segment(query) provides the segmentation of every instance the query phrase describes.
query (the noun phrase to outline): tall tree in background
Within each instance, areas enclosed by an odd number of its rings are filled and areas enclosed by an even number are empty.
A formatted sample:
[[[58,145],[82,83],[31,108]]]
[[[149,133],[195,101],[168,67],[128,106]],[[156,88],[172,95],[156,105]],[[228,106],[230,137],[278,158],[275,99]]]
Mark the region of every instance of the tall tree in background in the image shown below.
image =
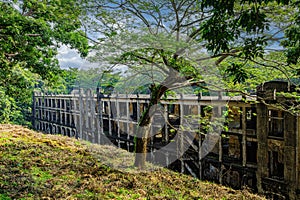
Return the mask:
[[[144,127],[143,131],[137,133],[135,166],[143,168],[145,164],[147,141],[153,114],[150,107],[158,104],[161,97],[168,91],[186,85],[207,82],[211,79],[222,79],[223,73],[236,83],[244,82],[250,77],[250,73],[255,71],[247,71],[249,63],[256,68],[276,70],[284,77],[295,74],[298,69],[299,55],[299,1],[291,0],[268,0],[262,1],[248,0],[235,1],[187,0],[160,0],[156,1],[140,0],[103,0],[101,1],[89,1],[87,5],[90,15],[94,14],[92,25],[86,28],[99,34],[101,38],[93,41],[97,44],[97,54],[92,58],[96,61],[125,65],[136,74],[145,74],[153,82],[150,86],[151,98],[149,106],[145,113],[140,117],[139,126]],[[280,59],[274,59],[280,49]],[[215,80],[215,86],[220,87]],[[271,58],[266,57],[266,52]]]
[[[59,46],[64,44],[79,51],[82,56],[86,56],[88,52],[88,43],[84,33],[81,29],[80,17],[82,13],[79,0],[53,0],[49,1],[35,0],[5,0],[0,2],[0,92],[1,96],[0,109],[0,122],[9,122],[24,123],[24,115],[30,113],[31,95],[33,88],[38,80],[44,81],[48,84],[57,82],[62,71],[59,66],[58,61],[56,57]]]

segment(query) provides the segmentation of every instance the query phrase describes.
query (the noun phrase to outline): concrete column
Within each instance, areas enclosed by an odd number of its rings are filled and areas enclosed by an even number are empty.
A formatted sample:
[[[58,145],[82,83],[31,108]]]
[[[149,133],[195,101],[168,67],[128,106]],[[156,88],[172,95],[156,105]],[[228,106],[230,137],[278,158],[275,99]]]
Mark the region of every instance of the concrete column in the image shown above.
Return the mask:
[[[167,142],[165,143],[169,142],[169,138],[168,127],[168,118],[169,120],[168,111],[168,104],[164,104],[163,107],[164,107],[164,111],[163,113],[165,121],[165,125],[163,138],[164,142]]]
[[[296,135],[296,152],[295,150],[296,157],[295,166],[296,172],[295,172],[296,174],[295,179],[296,185],[295,183],[296,187],[296,190],[300,190],[300,179],[299,181],[300,173],[299,164],[300,158],[299,149],[300,145],[299,141],[300,142],[299,134],[300,126],[300,118],[298,112],[295,118],[296,118],[296,125],[295,129]],[[300,194],[298,194],[297,196],[296,194],[296,199],[300,199]]]
[[[200,131],[201,129],[201,124],[199,123],[198,144],[198,156],[199,172],[199,179],[201,180],[203,179],[202,166],[202,136]],[[200,119],[201,117],[201,107],[200,102],[199,100],[197,105],[198,115]],[[200,98],[200,94],[199,97],[197,98]]]
[[[289,197],[291,200],[296,199],[296,188],[297,184],[296,179],[297,174],[296,163],[297,158],[296,151],[296,144],[297,138],[296,140],[297,122],[297,117],[285,111],[284,116],[284,168],[284,178],[285,180],[288,184],[288,189]]]
[[[109,128],[109,135],[112,136],[112,125],[111,120],[112,122],[112,118],[111,114],[112,116],[111,109],[111,100],[112,99],[108,98],[108,114]]]
[[[83,139],[83,125],[84,115],[83,100],[83,91],[84,90],[80,89],[79,94],[79,133],[78,135],[80,139]]]
[[[223,181],[223,179],[222,181],[223,175],[222,167],[223,155],[223,151],[222,146],[223,146],[222,142],[221,127],[217,127],[217,131],[219,135],[219,163],[220,164],[219,169],[219,181],[221,185]],[[221,107],[217,105],[213,105],[213,106],[217,106],[217,112],[219,112],[215,114],[218,115],[215,117],[220,118],[221,116]],[[218,92],[219,100],[221,97],[221,92]]]
[[[91,115],[90,113],[91,117],[89,119],[91,136],[92,138],[91,137],[91,142],[94,143],[96,142],[96,127],[95,127],[97,123],[95,123],[96,121],[96,107],[94,99],[94,95],[92,91],[90,90],[89,89],[89,94],[88,98],[90,103],[90,109]]]
[[[184,169],[183,151],[183,144],[184,146],[183,141],[184,143],[183,138],[183,130],[180,130],[179,128],[179,132],[176,134],[179,134],[179,149],[178,149],[180,157],[179,159],[181,164],[181,173],[184,173],[185,170]],[[184,109],[183,100],[183,96],[181,93],[180,97],[179,102],[180,100],[180,125],[183,125],[184,123],[183,118],[184,120]]]
[[[32,128],[33,126],[36,130],[37,129],[36,124],[36,116],[37,118],[36,113],[36,100],[37,102],[36,94],[37,93],[33,92],[32,97],[33,101],[32,106]]]
[[[117,134],[118,140],[117,138],[118,144],[119,149],[121,147],[120,132],[120,120],[119,120],[121,115],[120,114],[120,109],[119,100],[119,96],[117,93],[116,98],[115,104],[116,108],[116,112],[118,113],[116,113],[117,129]]]
[[[246,111],[246,107],[244,105],[242,108],[242,163],[243,167],[245,167],[247,162],[247,154],[246,149],[247,145],[246,141],[247,137],[246,132],[246,115],[247,115]]]
[[[129,143],[130,135],[130,128],[129,126],[131,122],[130,115],[130,110],[129,108],[130,100],[127,94],[126,95],[126,129],[127,139],[128,141],[126,142],[127,146],[127,151],[131,150],[130,149],[130,141]]]
[[[62,99],[58,99],[59,105],[60,105],[59,114],[60,118],[59,116],[60,120],[60,124],[62,124],[63,115],[62,114]]]
[[[268,177],[269,172],[268,171],[268,139],[267,141],[268,133],[268,129],[267,131],[268,123],[268,111],[267,107],[263,104],[258,102],[257,107],[257,138],[258,142],[257,157],[257,174],[256,172],[257,178],[257,186],[259,194],[264,192],[262,186],[262,178],[264,177]]]
[[[89,90],[86,90],[84,98],[83,97],[84,103],[84,107],[83,114],[84,112],[83,129],[83,139],[90,141],[90,132],[89,115],[90,113],[89,108],[90,110],[89,103]]]
[[[98,139],[98,143],[101,144],[102,144],[102,140],[101,142],[103,131],[103,103],[102,99],[103,95],[100,90],[101,89],[97,89],[97,106],[98,114],[97,112],[98,117],[96,121],[96,127]]]

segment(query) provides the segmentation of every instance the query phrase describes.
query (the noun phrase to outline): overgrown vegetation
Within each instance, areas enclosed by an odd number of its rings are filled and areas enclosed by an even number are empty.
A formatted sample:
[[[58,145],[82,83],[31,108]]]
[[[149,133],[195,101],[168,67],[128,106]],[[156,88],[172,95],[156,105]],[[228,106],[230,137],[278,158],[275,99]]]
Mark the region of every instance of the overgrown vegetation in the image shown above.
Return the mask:
[[[61,88],[64,81],[63,80],[66,75],[65,71],[61,70],[57,59],[58,49],[63,44],[77,50],[82,57],[87,56],[89,47],[88,41],[85,37],[85,33],[80,29],[81,27],[80,17],[82,12],[79,1],[75,0],[66,1],[60,0],[54,0],[50,2],[45,1],[27,0],[6,0],[0,2],[0,94],[0,122],[9,122],[28,125],[28,119],[31,114],[32,91],[36,85],[44,85]]]
[[[165,169],[160,168],[155,171],[133,173],[136,169],[127,165],[123,160],[134,159],[132,155],[122,150],[109,146],[100,146],[91,144],[66,137],[55,135],[44,135],[19,126],[5,125],[0,125],[0,199],[73,199],[188,199],[256,199],[265,199],[262,197],[249,193],[247,190],[239,191],[208,182],[203,182],[185,175],[175,173]],[[126,170],[118,171],[111,167],[111,165],[116,165]]]
[[[89,0],[85,6],[89,12],[94,18],[88,17],[86,23],[91,25],[88,31],[92,34],[97,34],[102,36],[94,41],[94,47],[95,53],[90,60],[100,63],[107,63],[114,66],[126,66],[125,71],[130,74],[129,82],[143,80],[133,91],[138,91],[140,86],[149,85],[149,93],[151,97],[147,109],[139,118],[138,124],[140,128],[136,130],[136,153],[135,166],[143,168],[146,158],[147,138],[150,134],[150,125],[153,121],[154,112],[150,111],[152,106],[157,105],[162,97],[179,88],[198,86],[202,88],[205,84],[209,90],[228,90],[236,92],[242,92],[246,89],[253,88],[255,84],[261,80],[285,79],[298,78],[299,46],[299,1],[291,0],[280,1],[276,0],[248,1],[209,1],[205,0],[155,1],[142,0],[138,1],[122,1],[106,0],[100,1]]]

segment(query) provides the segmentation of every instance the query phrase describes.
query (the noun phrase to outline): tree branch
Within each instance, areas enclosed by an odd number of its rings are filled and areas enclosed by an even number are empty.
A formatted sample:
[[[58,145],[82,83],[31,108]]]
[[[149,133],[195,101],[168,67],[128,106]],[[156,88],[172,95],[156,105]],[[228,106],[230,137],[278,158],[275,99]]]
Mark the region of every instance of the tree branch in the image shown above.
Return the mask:
[[[149,59],[139,55],[134,55],[135,57],[144,61],[148,62],[148,63],[153,65],[165,72],[166,74],[170,73],[161,66],[155,62]]]
[[[14,57],[18,55],[19,55],[18,51],[17,53],[5,53],[3,54],[7,57]]]
[[[228,57],[231,56],[236,57],[237,56],[236,53],[240,51],[233,49],[235,50],[233,50],[229,53],[222,53],[220,58],[214,63],[217,65],[218,65],[224,60]]]
[[[124,6],[122,6],[123,8],[132,13],[140,19],[142,20],[142,21],[147,27],[150,33],[152,33],[151,27],[149,22],[148,21],[143,15],[140,11],[140,10],[136,8],[134,4],[129,1],[129,2],[127,1],[131,6],[133,9],[133,10],[128,8]]]
[[[285,76],[288,80],[288,81],[290,85],[291,81],[288,74],[287,74],[286,70],[283,70],[278,67],[278,66],[263,64],[265,63],[261,63],[252,59],[249,59],[250,61],[259,65],[266,67],[275,69],[279,71],[285,75]]]
[[[24,34],[27,36],[34,37],[38,37],[43,35],[41,34]]]

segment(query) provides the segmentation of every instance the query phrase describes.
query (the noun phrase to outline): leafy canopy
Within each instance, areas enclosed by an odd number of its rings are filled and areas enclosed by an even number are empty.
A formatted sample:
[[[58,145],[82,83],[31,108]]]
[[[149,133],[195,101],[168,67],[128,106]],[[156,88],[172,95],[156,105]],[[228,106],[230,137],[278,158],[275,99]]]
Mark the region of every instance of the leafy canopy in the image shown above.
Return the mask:
[[[80,7],[80,1],[74,0],[53,0],[49,1],[35,0],[8,0],[0,2],[0,85],[1,95],[8,98],[6,105],[10,102],[19,112],[24,111],[29,115],[30,107],[31,92],[38,79],[49,83],[55,83],[59,78],[62,71],[56,58],[58,47],[62,44],[68,45],[71,48],[77,49],[82,56],[86,56],[88,52],[88,43],[84,33],[81,29],[80,15],[83,13]],[[9,117],[5,117],[6,121]],[[12,116],[15,114],[8,114]]]
[[[93,17],[89,27],[91,32],[99,34],[99,39],[94,41],[97,52],[93,59],[100,62],[107,62],[114,65],[127,66],[132,78],[142,75],[148,77],[151,81],[149,88],[151,95],[149,106],[157,104],[162,96],[171,89],[204,82],[208,85],[214,85],[218,88],[228,87],[245,82],[254,77],[251,73],[261,73],[255,77],[260,78],[266,68],[279,72],[283,77],[287,78],[294,75],[298,68],[299,56],[299,1],[293,0],[247,0],[233,1],[221,0],[217,1],[211,0],[160,0],[156,1],[140,0],[106,0],[98,1],[88,1],[87,5],[88,11]],[[136,152],[141,153],[146,153],[147,134],[150,133],[146,131],[141,134],[137,133]],[[149,126],[152,117],[149,108],[140,118],[139,125]],[[144,167],[145,155],[137,154],[135,166]],[[225,85],[221,80],[225,80]]]
[[[219,71],[217,78],[222,74],[232,76],[235,84],[248,81],[252,76],[247,69],[249,65],[255,66],[263,71],[267,68],[271,68],[281,74],[281,77],[293,76],[297,75],[299,59],[299,2],[294,0],[261,0],[221,1],[201,0],[175,1],[171,0],[165,1],[124,1],[105,0],[101,1],[89,1],[88,8],[90,14],[94,16],[89,31],[98,33],[100,37],[96,42],[95,48],[97,52],[92,60],[100,62],[106,61],[113,64],[127,65],[129,70],[143,72],[155,69],[168,76],[167,68],[171,68],[181,73],[186,79],[201,80],[211,73]],[[203,67],[210,67],[210,71],[206,73]],[[225,61],[225,65],[218,67]]]

